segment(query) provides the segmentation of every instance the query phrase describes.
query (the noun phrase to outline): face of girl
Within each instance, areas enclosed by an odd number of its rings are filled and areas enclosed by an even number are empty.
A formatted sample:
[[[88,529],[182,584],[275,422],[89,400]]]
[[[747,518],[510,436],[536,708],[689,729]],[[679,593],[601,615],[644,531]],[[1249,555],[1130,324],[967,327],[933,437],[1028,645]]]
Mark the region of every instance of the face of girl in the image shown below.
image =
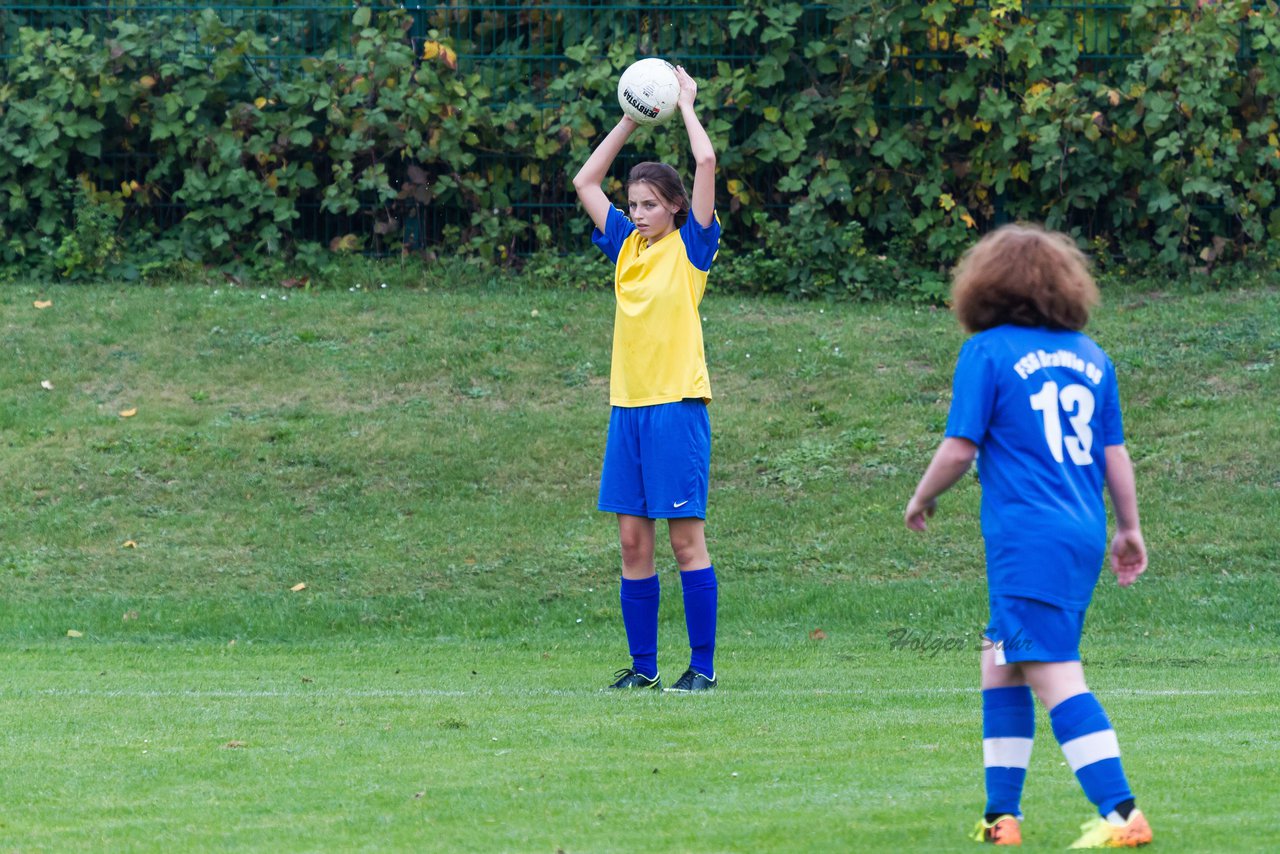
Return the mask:
[[[679,208],[663,200],[647,182],[632,183],[628,189],[628,200],[629,216],[642,236],[651,243],[658,241],[675,230],[674,216],[679,212]]]

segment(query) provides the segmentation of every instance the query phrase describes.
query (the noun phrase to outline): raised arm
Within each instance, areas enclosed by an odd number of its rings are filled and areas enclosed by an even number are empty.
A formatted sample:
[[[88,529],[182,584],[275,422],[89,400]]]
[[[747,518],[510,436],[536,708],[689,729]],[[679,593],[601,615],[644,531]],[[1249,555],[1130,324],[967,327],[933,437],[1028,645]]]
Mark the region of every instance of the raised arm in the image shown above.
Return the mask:
[[[611,204],[601,186],[614,160],[637,125],[632,119],[624,115],[617,124],[597,147],[573,179],[574,188],[585,211],[599,230],[604,232]]]
[[[978,447],[968,439],[947,436],[940,444],[930,464],[921,479],[905,511],[904,518],[906,525],[913,530],[922,531],[926,529],[926,517],[930,517],[936,512],[936,498],[956,483],[966,473],[976,457]]]
[[[676,66],[676,74],[681,86],[678,104],[690,142],[695,169],[691,198],[691,213],[696,221],[704,227],[711,225],[715,210],[715,178],[716,156],[710,139],[695,113],[694,102],[697,92],[697,84],[682,66]]]
[[[1124,445],[1110,445],[1105,448],[1106,465],[1106,485],[1110,496],[1117,522],[1117,530],[1110,547],[1110,564],[1120,586],[1125,587],[1130,585],[1146,570],[1148,558],[1139,522],[1135,477],[1132,462]]]

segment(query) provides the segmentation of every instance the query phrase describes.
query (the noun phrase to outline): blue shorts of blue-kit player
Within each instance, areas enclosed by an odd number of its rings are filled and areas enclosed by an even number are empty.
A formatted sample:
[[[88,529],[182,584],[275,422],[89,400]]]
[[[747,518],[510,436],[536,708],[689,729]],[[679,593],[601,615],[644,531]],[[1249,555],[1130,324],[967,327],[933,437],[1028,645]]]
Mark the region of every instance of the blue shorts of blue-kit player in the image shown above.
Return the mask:
[[[988,643],[994,645],[996,663],[1080,661],[1079,646],[1084,622],[1085,610],[1066,609],[1053,604],[1033,599],[1013,596],[993,596],[990,603],[990,623],[984,632],[984,646]]]
[[[677,402],[639,407],[612,407],[597,507],[602,511],[648,518],[705,518],[708,492],[711,442],[710,424],[706,403],[700,399],[686,399]]]

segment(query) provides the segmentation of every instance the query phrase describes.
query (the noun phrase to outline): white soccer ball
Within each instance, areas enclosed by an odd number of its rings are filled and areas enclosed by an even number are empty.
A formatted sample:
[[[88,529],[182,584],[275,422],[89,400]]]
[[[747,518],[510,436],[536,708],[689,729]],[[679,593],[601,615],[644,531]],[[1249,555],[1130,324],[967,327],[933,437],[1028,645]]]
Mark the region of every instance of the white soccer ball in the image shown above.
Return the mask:
[[[652,57],[638,60],[625,69],[619,80],[618,97],[623,112],[639,124],[649,125],[663,123],[675,115],[680,88],[674,67],[663,59]]]

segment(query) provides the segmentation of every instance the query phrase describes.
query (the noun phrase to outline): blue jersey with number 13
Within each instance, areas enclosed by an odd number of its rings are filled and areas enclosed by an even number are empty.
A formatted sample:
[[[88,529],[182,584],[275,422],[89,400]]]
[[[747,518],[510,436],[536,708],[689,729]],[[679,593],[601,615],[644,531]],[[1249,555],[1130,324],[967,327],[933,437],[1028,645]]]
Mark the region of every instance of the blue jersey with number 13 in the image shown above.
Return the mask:
[[[956,366],[946,436],[969,439],[979,447],[978,469],[982,490],[981,522],[986,551],[989,594],[1026,597],[1077,610],[1088,607],[1106,549],[1107,516],[1103,496],[1106,446],[1124,444],[1115,368],[1104,351],[1083,332],[1003,325],[974,335],[963,345]]]

